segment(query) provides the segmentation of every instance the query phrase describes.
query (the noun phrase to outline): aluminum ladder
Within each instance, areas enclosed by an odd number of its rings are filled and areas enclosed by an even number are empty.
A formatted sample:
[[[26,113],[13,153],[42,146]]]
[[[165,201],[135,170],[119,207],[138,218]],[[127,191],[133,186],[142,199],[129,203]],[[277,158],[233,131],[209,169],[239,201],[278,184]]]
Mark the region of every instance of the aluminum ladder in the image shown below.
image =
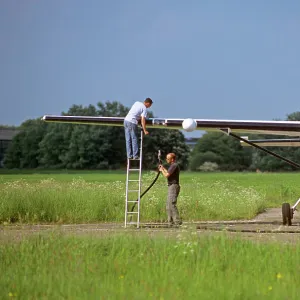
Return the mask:
[[[139,152],[139,159],[127,159],[127,169],[126,184],[125,207],[125,229],[129,225],[136,225],[137,228],[139,228],[140,218],[140,204],[142,180],[142,156],[143,136],[143,132],[141,129]]]

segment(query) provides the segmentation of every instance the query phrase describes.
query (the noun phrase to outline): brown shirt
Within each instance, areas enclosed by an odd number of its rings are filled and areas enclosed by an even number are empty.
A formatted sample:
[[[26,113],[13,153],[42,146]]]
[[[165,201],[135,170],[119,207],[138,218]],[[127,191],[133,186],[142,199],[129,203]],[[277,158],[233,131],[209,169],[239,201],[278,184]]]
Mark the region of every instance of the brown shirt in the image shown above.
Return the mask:
[[[175,184],[179,184],[179,175],[180,171],[179,167],[177,163],[173,163],[173,165],[172,163],[168,169],[168,173],[171,175],[167,178],[168,180],[168,185]]]

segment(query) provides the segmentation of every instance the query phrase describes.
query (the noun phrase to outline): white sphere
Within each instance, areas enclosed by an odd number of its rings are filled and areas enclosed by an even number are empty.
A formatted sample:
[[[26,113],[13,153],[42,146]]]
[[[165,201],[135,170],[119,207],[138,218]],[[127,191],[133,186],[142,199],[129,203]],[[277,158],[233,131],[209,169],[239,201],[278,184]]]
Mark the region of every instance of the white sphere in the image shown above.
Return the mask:
[[[189,119],[185,119],[182,123],[182,126],[185,131],[190,132],[194,131],[196,129],[197,125],[196,121],[194,119],[188,118]]]

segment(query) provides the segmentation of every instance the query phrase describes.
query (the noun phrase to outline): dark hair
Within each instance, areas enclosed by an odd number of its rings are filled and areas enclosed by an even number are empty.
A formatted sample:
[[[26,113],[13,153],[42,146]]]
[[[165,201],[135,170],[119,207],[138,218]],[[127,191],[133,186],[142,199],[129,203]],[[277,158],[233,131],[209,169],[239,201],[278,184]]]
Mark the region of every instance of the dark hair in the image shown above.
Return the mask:
[[[152,105],[153,102],[151,98],[147,98],[143,101],[146,103],[150,103]]]

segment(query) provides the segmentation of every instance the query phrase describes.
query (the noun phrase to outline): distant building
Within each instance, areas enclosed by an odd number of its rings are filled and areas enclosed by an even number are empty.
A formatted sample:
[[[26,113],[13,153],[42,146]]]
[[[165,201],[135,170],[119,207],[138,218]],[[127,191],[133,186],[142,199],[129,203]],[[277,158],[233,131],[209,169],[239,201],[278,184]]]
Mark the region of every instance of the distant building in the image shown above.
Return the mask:
[[[0,128],[0,167],[3,167],[3,163],[4,155],[7,149],[13,138],[19,131],[20,130],[9,128]]]

